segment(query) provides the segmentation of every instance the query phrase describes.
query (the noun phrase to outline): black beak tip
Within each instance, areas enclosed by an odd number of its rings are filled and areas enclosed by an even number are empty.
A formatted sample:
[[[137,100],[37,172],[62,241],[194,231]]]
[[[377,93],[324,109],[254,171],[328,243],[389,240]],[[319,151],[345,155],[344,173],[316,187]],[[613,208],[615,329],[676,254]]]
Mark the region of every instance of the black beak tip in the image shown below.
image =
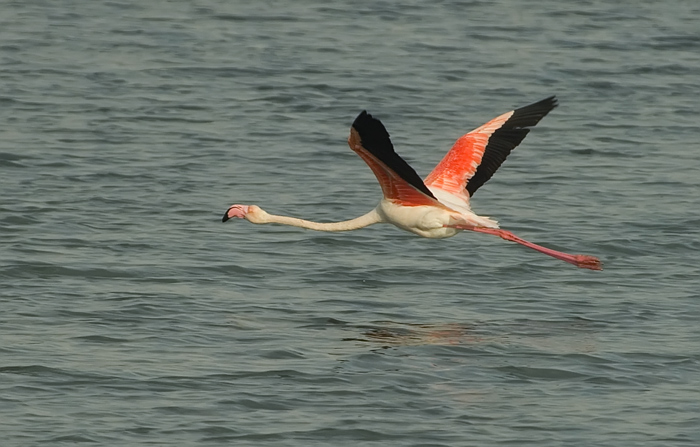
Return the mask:
[[[223,215],[222,222],[225,222],[229,220],[230,218],[228,216],[228,209],[227,212]]]

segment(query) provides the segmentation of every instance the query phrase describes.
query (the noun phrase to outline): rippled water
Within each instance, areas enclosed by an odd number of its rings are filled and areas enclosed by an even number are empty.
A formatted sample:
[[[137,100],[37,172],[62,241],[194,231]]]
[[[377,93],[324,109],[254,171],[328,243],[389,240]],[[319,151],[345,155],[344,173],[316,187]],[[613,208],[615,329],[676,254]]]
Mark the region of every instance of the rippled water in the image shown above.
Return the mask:
[[[5,446],[97,444],[104,445],[436,446],[697,445],[700,441],[700,291],[698,79],[700,56],[697,2],[509,1],[378,2],[52,1],[5,2],[0,17],[0,341],[0,432]],[[473,208],[528,239],[562,250],[599,255],[606,264],[603,272],[584,271],[485,234],[463,234],[448,240],[424,240],[385,225],[337,235],[219,220],[230,203],[257,203],[271,212],[324,221],[350,219],[373,208],[381,193],[369,169],[345,144],[351,121],[364,108],[384,121],[399,152],[424,176],[461,134],[502,113],[554,93],[562,104],[544,119],[475,198]]]

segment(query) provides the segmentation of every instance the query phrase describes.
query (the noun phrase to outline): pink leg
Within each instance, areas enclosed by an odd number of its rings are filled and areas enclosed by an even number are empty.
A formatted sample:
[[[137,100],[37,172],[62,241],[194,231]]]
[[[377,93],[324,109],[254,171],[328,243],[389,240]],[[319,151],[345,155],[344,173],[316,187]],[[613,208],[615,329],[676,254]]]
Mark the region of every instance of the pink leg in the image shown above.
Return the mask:
[[[544,247],[530,242],[518,237],[509,231],[504,230],[464,225],[450,225],[450,227],[495,235],[509,241],[515,242],[535,250],[542,253],[572,264],[580,268],[585,268],[595,270],[602,270],[602,262],[597,258],[592,256],[576,254],[576,255],[569,254]]]

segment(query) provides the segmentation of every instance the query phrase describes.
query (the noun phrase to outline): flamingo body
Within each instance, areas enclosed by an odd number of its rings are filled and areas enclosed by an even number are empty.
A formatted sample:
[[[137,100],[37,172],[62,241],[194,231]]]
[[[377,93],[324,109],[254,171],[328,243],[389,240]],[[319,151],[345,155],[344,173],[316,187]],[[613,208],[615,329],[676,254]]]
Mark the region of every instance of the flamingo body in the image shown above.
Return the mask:
[[[520,238],[508,231],[500,229],[497,222],[487,217],[479,216],[471,211],[470,200],[478,188],[488,181],[514,148],[525,138],[531,127],[535,125],[557,105],[556,97],[552,96],[536,103],[505,113],[459,138],[439,164],[424,180],[395,152],[388,133],[381,122],[363,110],[353,123],[348,140],[349,147],[361,157],[374,173],[385,196],[373,210],[357,218],[342,222],[320,223],[292,217],[269,214],[256,205],[232,205],[223,216],[224,222],[232,218],[243,218],[255,224],[275,223],[295,226],[320,231],[348,231],[379,223],[389,223],[425,238],[447,238],[465,230],[495,235],[580,267],[600,271],[603,265],[595,256],[573,255],[543,247]]]
[[[460,222],[459,215],[447,210],[426,205],[416,206],[405,206],[386,199],[382,199],[375,210],[381,218],[383,223],[390,223],[400,228],[426,238],[445,238],[453,236],[460,231],[449,226]]]

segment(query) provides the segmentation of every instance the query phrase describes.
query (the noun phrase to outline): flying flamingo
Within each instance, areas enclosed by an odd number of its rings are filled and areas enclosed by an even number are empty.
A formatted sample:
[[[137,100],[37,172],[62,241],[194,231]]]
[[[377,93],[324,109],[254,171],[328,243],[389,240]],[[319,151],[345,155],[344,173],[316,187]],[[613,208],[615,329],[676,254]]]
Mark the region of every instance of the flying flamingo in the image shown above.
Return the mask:
[[[424,181],[394,150],[387,131],[381,122],[364,111],[353,122],[348,141],[350,148],[366,162],[375,175],[381,186],[383,198],[375,208],[366,214],[351,220],[328,223],[320,223],[297,218],[270,214],[255,205],[231,205],[223,216],[223,222],[233,218],[243,218],[255,224],[276,223],[320,231],[336,232],[354,230],[378,223],[389,223],[420,236],[430,238],[447,238],[465,230],[495,235],[582,268],[602,271],[602,263],[597,257],[564,253],[529,242],[499,227],[497,222],[487,217],[479,216],[471,211],[470,200],[479,187],[489,180],[510,153],[525,137],[533,127],[558,104],[556,98],[552,96],[533,104],[505,113],[459,138],[451,149]]]

